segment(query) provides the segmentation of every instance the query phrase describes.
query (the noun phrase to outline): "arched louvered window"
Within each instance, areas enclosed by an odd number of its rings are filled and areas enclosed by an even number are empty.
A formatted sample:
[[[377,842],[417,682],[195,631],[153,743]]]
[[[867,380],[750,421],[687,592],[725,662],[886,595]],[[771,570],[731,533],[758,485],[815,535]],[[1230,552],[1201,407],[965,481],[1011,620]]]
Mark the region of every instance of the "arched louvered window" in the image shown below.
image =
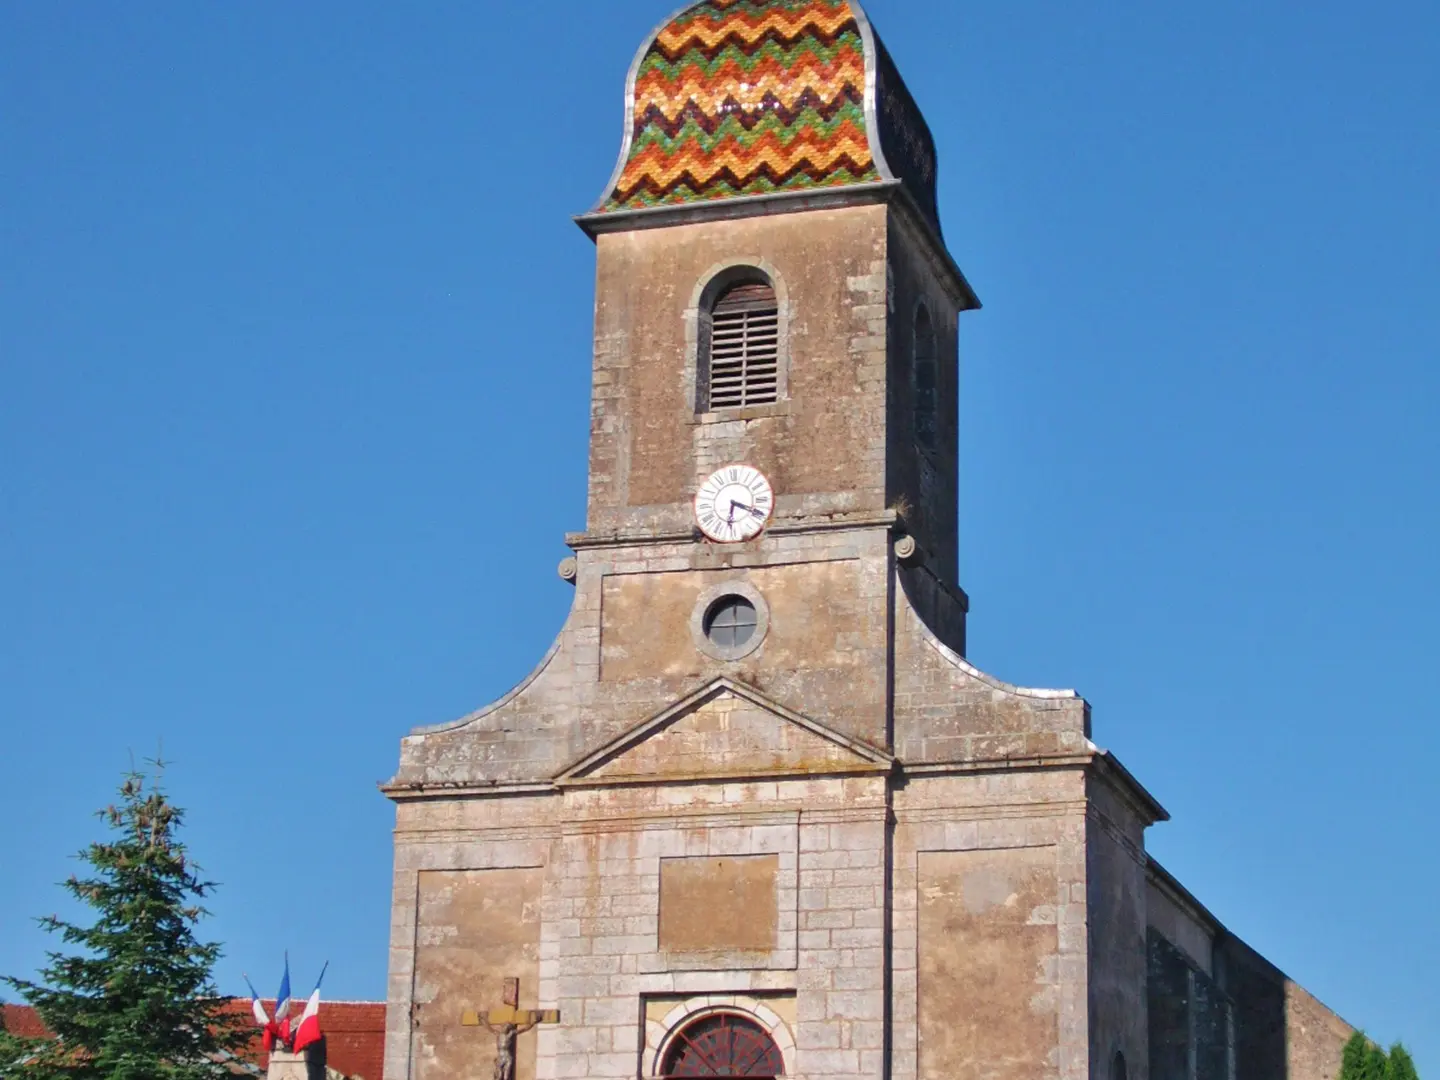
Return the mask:
[[[779,314],[775,288],[758,270],[723,289],[705,314],[700,355],[701,412],[773,403],[779,399]]]
[[[914,356],[912,375],[914,381],[915,405],[914,422],[916,443],[924,449],[933,451],[937,442],[937,349],[932,319],[927,309],[922,306],[917,313],[914,334]]]

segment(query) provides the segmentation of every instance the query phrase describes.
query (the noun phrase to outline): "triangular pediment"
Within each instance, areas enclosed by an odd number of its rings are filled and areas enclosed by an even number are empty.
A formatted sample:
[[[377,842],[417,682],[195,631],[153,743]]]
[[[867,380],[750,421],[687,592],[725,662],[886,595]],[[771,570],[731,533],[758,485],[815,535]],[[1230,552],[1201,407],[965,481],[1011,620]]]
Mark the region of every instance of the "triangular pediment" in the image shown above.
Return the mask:
[[[772,701],[752,688],[723,677],[686,697],[565,770],[556,779],[557,784],[628,784],[727,778],[841,775],[890,771],[894,764],[892,757]]]

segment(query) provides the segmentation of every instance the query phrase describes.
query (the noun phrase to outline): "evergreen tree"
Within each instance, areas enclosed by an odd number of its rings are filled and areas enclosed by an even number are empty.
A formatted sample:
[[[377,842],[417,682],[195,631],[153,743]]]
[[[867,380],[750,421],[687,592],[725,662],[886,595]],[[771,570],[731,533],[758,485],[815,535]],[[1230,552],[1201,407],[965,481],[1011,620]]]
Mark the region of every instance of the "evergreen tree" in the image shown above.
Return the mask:
[[[211,971],[221,947],[196,940],[195,924],[208,913],[198,903],[212,892],[215,884],[203,879],[176,837],[184,812],[170,803],[157,781],[132,772],[119,788],[120,801],[98,813],[112,831],[109,841],[93,843],[78,856],[89,866],[90,877],[72,876],[63,886],[73,897],[96,911],[95,921],[87,927],[52,916],[38,920],[75,952],[50,952],[39,983],[9,977],[2,979],[37,1011],[55,1039],[25,1041],[0,1033],[0,1076],[17,1080],[213,1080],[231,1075],[216,1059],[243,1048],[248,1037],[213,986]]]
[[[1378,1044],[1370,1043],[1366,1052],[1364,1080],[1386,1080],[1388,1069],[1388,1062],[1385,1052]]]
[[[1339,1080],[1366,1080],[1366,1070],[1369,1041],[1363,1032],[1356,1031],[1346,1043],[1342,1052],[1342,1061]]]
[[[1411,1056],[1403,1045],[1397,1042],[1391,1048],[1388,1054],[1386,1080],[1418,1080],[1418,1073]]]

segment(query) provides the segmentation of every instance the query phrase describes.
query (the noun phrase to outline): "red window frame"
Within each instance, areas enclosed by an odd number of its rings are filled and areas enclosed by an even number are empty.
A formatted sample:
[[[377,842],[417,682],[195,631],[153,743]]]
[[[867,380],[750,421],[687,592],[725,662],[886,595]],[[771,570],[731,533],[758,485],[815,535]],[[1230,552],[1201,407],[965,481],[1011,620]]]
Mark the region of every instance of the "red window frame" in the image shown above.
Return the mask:
[[[696,1077],[748,1077],[754,1080],[773,1080],[784,1075],[784,1061],[778,1046],[768,1032],[752,1019],[735,1013],[718,1012],[706,1015],[681,1028],[665,1056],[662,1073],[666,1080]]]

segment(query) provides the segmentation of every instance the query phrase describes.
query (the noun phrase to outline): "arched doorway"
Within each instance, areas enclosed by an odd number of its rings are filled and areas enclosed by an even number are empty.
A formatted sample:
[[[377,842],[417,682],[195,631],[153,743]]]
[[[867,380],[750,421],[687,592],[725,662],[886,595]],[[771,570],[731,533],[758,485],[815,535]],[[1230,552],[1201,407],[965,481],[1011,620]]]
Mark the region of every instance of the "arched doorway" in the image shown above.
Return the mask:
[[[721,1012],[708,1015],[682,1028],[676,1035],[664,1058],[663,1077],[733,1077],[776,1078],[784,1075],[784,1063],[780,1049],[770,1035],[754,1020],[732,1013]]]

